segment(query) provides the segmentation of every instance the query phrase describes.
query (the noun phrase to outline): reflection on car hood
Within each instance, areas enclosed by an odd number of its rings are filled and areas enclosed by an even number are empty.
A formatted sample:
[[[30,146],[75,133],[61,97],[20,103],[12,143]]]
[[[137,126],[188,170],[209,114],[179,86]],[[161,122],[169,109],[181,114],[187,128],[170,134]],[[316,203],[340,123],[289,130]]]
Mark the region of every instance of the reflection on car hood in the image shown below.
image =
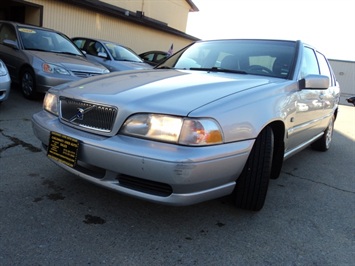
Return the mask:
[[[72,71],[91,72],[102,73],[106,68],[101,65],[97,63],[93,63],[87,60],[85,57],[65,54],[48,52],[36,51],[30,51],[28,50],[25,52],[32,56],[39,58],[45,62],[54,64],[59,65],[63,67],[68,70]]]
[[[98,76],[74,82],[55,88],[61,90],[60,95],[81,100],[111,105],[131,109],[132,111],[149,112],[162,112],[180,115],[186,115],[189,111],[231,94],[237,93],[247,89],[269,83],[270,82],[266,77],[255,78],[255,76],[221,73],[212,73],[196,71],[158,70],[144,70],[140,71],[136,71],[114,72],[110,74],[102,76]]]
[[[113,61],[112,66],[114,69],[110,70],[113,71],[118,71],[131,70],[150,69],[152,68],[152,66],[146,63],[142,62],[124,61]]]

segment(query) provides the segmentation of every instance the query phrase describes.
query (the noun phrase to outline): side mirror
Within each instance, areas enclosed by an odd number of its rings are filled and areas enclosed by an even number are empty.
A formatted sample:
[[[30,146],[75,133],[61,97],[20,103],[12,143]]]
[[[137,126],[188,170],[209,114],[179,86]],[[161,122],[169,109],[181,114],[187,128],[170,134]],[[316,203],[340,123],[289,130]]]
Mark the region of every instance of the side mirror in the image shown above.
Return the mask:
[[[353,97],[351,97],[347,99],[347,102],[353,104],[355,107],[355,96]]]
[[[306,77],[300,80],[299,81],[299,87],[301,90],[305,89],[324,90],[329,88],[329,77],[324,75],[307,75]]]
[[[17,50],[19,49],[17,42],[18,41],[13,41],[8,39],[4,39],[6,40],[3,40],[3,43],[4,45],[14,49],[18,49]]]
[[[102,58],[107,58],[107,54],[104,52],[100,52],[99,51],[98,56]]]

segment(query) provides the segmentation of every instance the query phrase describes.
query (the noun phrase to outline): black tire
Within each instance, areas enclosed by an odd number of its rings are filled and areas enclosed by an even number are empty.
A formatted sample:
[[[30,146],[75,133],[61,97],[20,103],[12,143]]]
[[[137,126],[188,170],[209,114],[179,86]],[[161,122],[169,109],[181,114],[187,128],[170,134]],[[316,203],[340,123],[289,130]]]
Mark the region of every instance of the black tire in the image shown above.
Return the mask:
[[[36,91],[36,83],[35,76],[33,70],[29,68],[25,68],[21,73],[21,77],[20,84],[22,93],[25,98],[30,99],[35,99],[38,97],[38,93]]]
[[[236,206],[243,209],[255,211],[259,211],[263,207],[266,197],[272,167],[272,163],[274,143],[274,136],[271,128],[267,127],[260,133],[255,142],[251,152],[242,172],[236,182],[236,186],[234,192],[234,198]]]
[[[335,120],[333,115],[332,117],[327,128],[324,132],[323,136],[319,139],[313,143],[312,142],[311,146],[314,150],[321,151],[327,151],[330,147],[332,139],[334,126],[334,122]]]
[[[270,179],[277,179],[280,175],[283,164],[284,158],[284,144],[283,140],[279,139],[279,143],[276,143],[276,138],[275,136],[274,146],[274,150],[272,164],[272,168],[271,172]]]

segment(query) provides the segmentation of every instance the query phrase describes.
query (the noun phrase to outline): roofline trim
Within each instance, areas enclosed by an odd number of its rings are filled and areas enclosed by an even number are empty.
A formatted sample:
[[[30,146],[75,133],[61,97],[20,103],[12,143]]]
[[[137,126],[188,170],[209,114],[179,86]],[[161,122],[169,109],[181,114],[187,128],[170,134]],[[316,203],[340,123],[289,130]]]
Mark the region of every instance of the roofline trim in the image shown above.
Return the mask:
[[[190,12],[198,12],[199,11],[198,7],[194,4],[192,0],[186,0],[186,1],[190,6],[191,7]]]
[[[134,12],[109,4],[96,0],[56,0],[58,1],[86,8],[97,12],[101,12],[111,16],[115,17],[132,22],[138,24],[142,26],[151,28],[168,33],[188,39],[194,41],[200,40],[199,38],[186,34],[186,33],[170,27],[166,23],[144,16],[143,12]],[[186,0],[194,10],[195,6],[191,0]]]

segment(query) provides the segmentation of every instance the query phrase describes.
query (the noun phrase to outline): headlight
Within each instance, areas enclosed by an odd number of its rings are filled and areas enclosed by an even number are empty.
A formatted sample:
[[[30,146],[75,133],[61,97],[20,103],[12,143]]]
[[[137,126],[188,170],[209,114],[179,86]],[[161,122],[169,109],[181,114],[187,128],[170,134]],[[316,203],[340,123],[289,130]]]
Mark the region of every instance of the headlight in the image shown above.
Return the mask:
[[[161,141],[176,143],[184,145],[212,145],[222,143],[223,139],[222,132],[218,124],[212,119],[204,118],[200,119],[184,118],[166,115],[154,114],[136,114],[129,118],[124,124],[121,133],[128,135]]]
[[[8,75],[7,74],[8,72],[6,67],[4,63],[1,61],[0,62],[0,76]]]
[[[42,70],[47,73],[56,74],[66,75],[70,75],[69,71],[68,71],[62,67],[52,64],[44,63],[42,66]]]
[[[43,109],[57,116],[59,115],[59,111],[58,108],[59,104],[59,100],[58,96],[49,92],[47,92],[44,99],[43,104]]]

